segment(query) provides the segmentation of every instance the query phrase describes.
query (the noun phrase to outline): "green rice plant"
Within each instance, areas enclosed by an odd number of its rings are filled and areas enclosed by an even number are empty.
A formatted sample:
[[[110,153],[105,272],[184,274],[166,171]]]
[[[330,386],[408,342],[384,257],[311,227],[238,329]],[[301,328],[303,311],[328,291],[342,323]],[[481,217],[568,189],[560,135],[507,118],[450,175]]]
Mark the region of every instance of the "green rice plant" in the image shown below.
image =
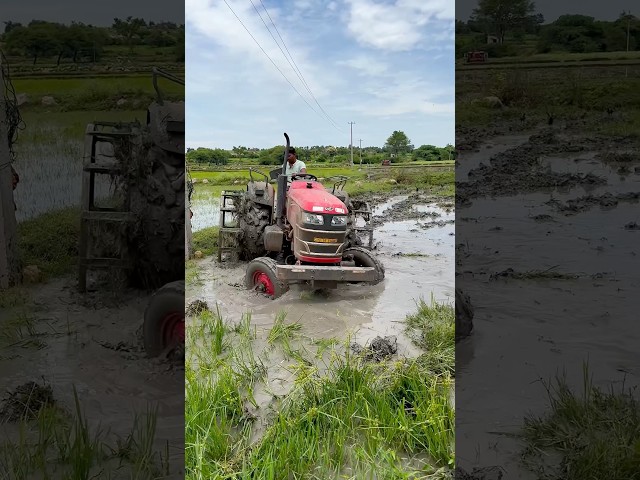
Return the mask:
[[[406,317],[407,330],[415,344],[426,351],[418,360],[435,374],[447,373],[454,376],[455,368],[455,312],[452,305],[436,302],[432,295],[430,304],[427,304],[422,297],[417,304],[417,312]]]
[[[266,335],[265,349],[259,354],[258,343],[245,339],[252,334],[248,315],[225,333],[228,349],[207,348],[207,354],[187,350],[188,357],[185,368],[186,479],[315,478],[448,478],[454,461],[454,412],[449,401],[452,385],[451,376],[445,371],[436,376],[418,360],[370,363],[349,352],[349,345],[329,340],[317,340],[320,364],[312,364],[305,356],[304,343],[294,349],[293,341],[300,341],[300,324],[285,324],[286,312],[280,312]],[[268,370],[262,356],[278,344],[294,363],[285,367],[293,376],[288,394],[275,396],[264,413],[255,395],[258,386],[268,394],[270,379],[281,376],[282,369]],[[254,423],[256,413],[266,424],[263,429]],[[325,353],[330,347],[331,355],[325,360]],[[442,344],[436,341],[434,349]]]
[[[267,340],[270,345],[273,345],[278,342],[286,342],[295,337],[295,333],[301,331],[302,325],[297,322],[286,325],[284,322],[288,312],[282,311],[277,314],[274,324],[268,335]]]
[[[158,452],[154,451],[154,442],[156,433],[158,406],[149,406],[146,413],[142,415],[136,413],[134,417],[132,429],[125,439],[117,442],[117,449],[115,453],[119,458],[128,460],[132,464],[134,474],[138,476],[143,476],[150,477],[154,475],[159,475],[158,460]]]
[[[543,382],[549,401],[549,410],[543,415],[530,415],[525,418],[521,436],[526,446],[522,454],[523,464],[541,478],[574,480],[588,478],[605,478],[615,480],[640,478],[640,409],[634,389],[626,389],[624,385],[617,391],[613,386],[607,391],[595,386],[586,363],[583,367],[583,383],[581,393],[570,387],[565,374],[556,376],[553,381]]]

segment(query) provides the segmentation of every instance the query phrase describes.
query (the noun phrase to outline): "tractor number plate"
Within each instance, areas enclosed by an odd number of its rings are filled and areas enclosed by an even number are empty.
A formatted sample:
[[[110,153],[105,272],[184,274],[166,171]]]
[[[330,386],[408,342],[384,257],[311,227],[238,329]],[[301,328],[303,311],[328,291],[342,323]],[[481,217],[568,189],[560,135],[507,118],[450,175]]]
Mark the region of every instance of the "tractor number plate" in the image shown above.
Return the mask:
[[[337,239],[333,238],[322,238],[316,237],[312,240],[315,242],[320,243],[337,243]]]

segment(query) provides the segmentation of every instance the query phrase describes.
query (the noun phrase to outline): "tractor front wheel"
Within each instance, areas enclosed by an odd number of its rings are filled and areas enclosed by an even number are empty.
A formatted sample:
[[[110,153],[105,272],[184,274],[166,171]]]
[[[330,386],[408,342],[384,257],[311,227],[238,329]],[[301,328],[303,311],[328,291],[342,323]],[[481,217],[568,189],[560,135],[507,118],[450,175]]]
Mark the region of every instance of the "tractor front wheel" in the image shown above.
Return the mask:
[[[281,280],[277,279],[276,272],[277,263],[273,259],[266,257],[260,257],[251,261],[247,267],[245,277],[245,285],[247,289],[255,290],[262,293],[272,299],[278,298],[288,291],[288,285]]]
[[[156,357],[169,348],[184,345],[185,337],[185,314],[184,305],[185,281],[178,281],[164,285],[153,295],[145,311],[143,330],[145,351],[149,357]]]
[[[373,267],[376,273],[376,277],[374,281],[369,283],[373,285],[377,284],[384,280],[385,274],[385,269],[383,264],[367,249],[360,247],[352,247],[345,250],[343,254],[343,259],[348,260],[352,257],[356,267]]]

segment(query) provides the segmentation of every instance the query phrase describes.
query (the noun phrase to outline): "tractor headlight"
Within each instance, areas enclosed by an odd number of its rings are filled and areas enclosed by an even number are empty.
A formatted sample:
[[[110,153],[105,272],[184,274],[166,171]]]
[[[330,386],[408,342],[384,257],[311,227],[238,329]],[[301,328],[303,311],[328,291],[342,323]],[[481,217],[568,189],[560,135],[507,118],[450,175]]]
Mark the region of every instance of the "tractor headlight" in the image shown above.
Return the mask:
[[[345,216],[333,216],[331,223],[334,226],[342,226],[346,225],[347,221],[347,217]]]
[[[303,217],[304,223],[319,225],[323,225],[324,223],[324,219],[322,215],[309,213],[305,212]]]

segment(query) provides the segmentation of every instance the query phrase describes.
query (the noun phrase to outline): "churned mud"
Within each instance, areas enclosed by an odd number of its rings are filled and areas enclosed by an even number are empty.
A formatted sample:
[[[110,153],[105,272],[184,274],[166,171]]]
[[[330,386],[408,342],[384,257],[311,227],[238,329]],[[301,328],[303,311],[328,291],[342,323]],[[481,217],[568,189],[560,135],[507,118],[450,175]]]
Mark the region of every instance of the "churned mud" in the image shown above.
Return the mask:
[[[378,285],[344,285],[334,290],[314,292],[301,285],[295,285],[281,298],[269,300],[244,288],[244,271],[246,263],[217,262],[213,257],[197,260],[198,281],[187,292],[187,303],[195,299],[206,301],[210,307],[217,306],[226,318],[239,318],[244,312],[252,310],[254,321],[270,323],[278,311],[286,309],[291,317],[302,320],[313,334],[324,336],[335,336],[357,327],[360,332],[370,331],[369,339],[377,336],[396,335],[402,328],[400,321],[415,308],[415,302],[422,296],[428,301],[431,294],[439,301],[448,301],[453,298],[454,232],[453,220],[454,210],[453,202],[429,197],[421,192],[409,195],[381,196],[370,195],[367,200],[373,204],[374,252],[384,264],[386,271],[385,281]],[[442,222],[426,230],[422,225],[434,223],[434,219]],[[404,343],[399,336],[400,352]]]
[[[4,306],[0,311],[0,323],[3,327],[0,341],[0,448],[18,441],[16,421],[34,419],[43,406],[52,406],[73,416],[76,411],[74,389],[91,434],[100,431],[106,432],[105,444],[113,447],[133,432],[135,415],[144,415],[152,408],[157,408],[157,422],[152,452],[161,452],[165,460],[167,450],[170,472],[165,478],[182,478],[184,447],[184,375],[183,360],[178,361],[167,358],[149,359],[144,352],[141,331],[148,295],[131,291],[78,294],[76,278],[66,277],[3,295]],[[103,478],[121,478],[116,474]]]
[[[343,285],[337,289],[313,291],[304,285],[291,285],[290,290],[282,297],[272,300],[244,287],[245,262],[217,262],[217,258],[209,257],[196,261],[196,273],[186,295],[190,313],[195,313],[201,304],[192,302],[205,302],[210,310],[217,309],[225,321],[238,322],[244,313],[251,313],[251,323],[261,330],[267,331],[272,328],[277,315],[284,310],[289,321],[299,322],[306,337],[313,340],[332,339],[346,340],[348,336],[356,350],[370,349],[372,358],[376,359],[390,356],[415,357],[421,354],[405,333],[405,316],[415,311],[417,303],[421,297],[428,303],[432,296],[437,302],[453,303],[454,289],[454,201],[431,198],[418,191],[409,195],[369,195],[367,199],[373,205],[374,237],[374,252],[385,266],[385,281],[374,286],[353,284]],[[443,223],[427,229],[420,225],[433,223],[433,218]],[[285,391],[291,387],[286,382],[279,388]],[[204,206],[195,205],[201,212]],[[187,325],[191,322],[188,314]]]
[[[530,411],[540,416],[546,409],[546,392],[538,380],[547,380],[565,369],[571,386],[582,388],[582,363],[588,361],[597,386],[626,380],[627,385],[640,383],[637,355],[640,332],[637,322],[628,322],[637,300],[640,245],[638,236],[640,185],[640,145],[637,139],[588,136],[570,125],[559,128],[545,128],[509,134],[506,127],[482,139],[476,131],[459,132],[461,145],[465,146],[458,160],[456,209],[462,227],[457,230],[456,247],[458,263],[456,285],[469,295],[474,309],[472,334],[456,345],[457,445],[456,460],[462,469],[460,478],[501,478],[497,466],[504,470],[504,479],[538,479],[519,462],[524,446],[516,437]],[[495,466],[489,477],[480,468]],[[518,302],[505,302],[509,298],[518,298]]]

